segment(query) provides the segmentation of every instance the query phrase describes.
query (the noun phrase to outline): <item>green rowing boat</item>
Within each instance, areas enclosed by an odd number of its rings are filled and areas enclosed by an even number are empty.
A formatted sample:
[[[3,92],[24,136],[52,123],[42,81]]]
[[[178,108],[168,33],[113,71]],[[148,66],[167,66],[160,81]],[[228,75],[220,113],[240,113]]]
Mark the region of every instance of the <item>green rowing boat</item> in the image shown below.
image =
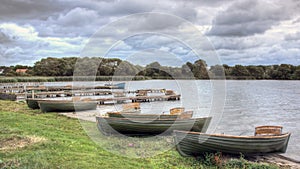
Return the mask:
[[[42,101],[38,101],[39,106],[43,113],[44,112],[70,112],[88,110],[95,110],[97,107],[97,102],[95,101],[71,101],[53,100],[44,100]]]
[[[286,151],[288,143],[290,137],[290,133],[281,134],[275,135],[267,135],[245,136],[235,136],[219,134],[207,134],[198,132],[180,131],[175,130],[174,133],[176,147],[179,153],[183,156],[197,156],[201,155],[206,152],[219,152],[231,154],[239,154],[241,153],[245,155],[253,154],[276,153],[283,153]]]
[[[136,118],[142,118],[155,120],[158,119],[174,119],[172,120],[181,119],[188,119],[192,118],[193,112],[191,111],[186,111],[188,112],[184,112],[178,115],[164,114],[148,114],[136,113],[132,113],[114,112],[109,112],[107,113],[108,117],[125,118],[131,119],[131,118],[135,119]]]
[[[177,130],[200,131],[205,132],[211,120],[211,117],[207,117],[191,119],[176,119],[178,120],[170,119],[157,119],[135,118],[137,119],[121,118],[107,117],[97,116],[96,118],[98,127],[101,132],[105,135],[115,134],[134,135],[159,135],[157,134],[167,135],[172,134],[173,130]]]
[[[26,102],[29,108],[34,109],[39,109],[40,108],[38,104],[38,101],[42,101],[44,99],[39,99],[30,98],[26,99]]]

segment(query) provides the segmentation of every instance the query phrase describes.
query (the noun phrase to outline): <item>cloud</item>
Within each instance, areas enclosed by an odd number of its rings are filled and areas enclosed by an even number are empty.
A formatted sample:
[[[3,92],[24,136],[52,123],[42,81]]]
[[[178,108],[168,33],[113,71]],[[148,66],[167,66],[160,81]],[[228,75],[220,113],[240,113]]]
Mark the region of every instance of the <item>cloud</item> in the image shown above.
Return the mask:
[[[249,36],[257,34],[262,34],[267,30],[272,28],[272,26],[279,24],[283,20],[289,19],[299,7],[296,5],[294,6],[293,2],[268,1],[248,0],[238,1],[230,6],[225,10],[218,13],[214,21],[211,30],[206,34],[210,35],[221,36]]]
[[[33,59],[31,54],[33,49],[42,45],[42,42],[37,39],[37,33],[34,29],[34,28],[28,25],[25,25],[22,27],[12,23],[6,23],[4,24],[0,24],[0,30],[2,37],[7,37],[3,40],[5,41],[1,40],[1,45],[0,43],[1,48],[0,55],[1,59],[10,64],[14,62],[20,63],[24,63],[24,61],[28,60]]]
[[[79,55],[80,48],[82,47],[82,44],[77,42],[82,42],[83,40],[79,38],[62,38],[40,37],[39,38],[38,33],[31,25],[18,25],[11,23],[6,23],[4,24],[0,24],[0,38],[1,36],[0,53],[1,63],[5,63],[6,65],[17,64],[32,64],[36,61],[42,57],[55,56],[61,56],[59,57],[66,56]]]
[[[290,41],[295,41],[300,40],[300,32],[296,32],[296,33],[289,34],[285,36],[285,40]]]
[[[126,58],[126,60],[134,64],[145,66],[149,64],[154,62],[158,62],[162,65],[167,66],[180,66],[184,64],[185,62],[179,57],[171,53],[159,50],[154,49],[150,49],[148,50],[140,51],[133,54]]]
[[[264,45],[264,42],[260,37],[254,36],[250,38],[230,38],[226,37],[222,38],[209,38],[212,39],[212,42],[216,50],[224,49],[231,50],[241,50],[245,49],[254,48]]]
[[[36,0],[31,0],[25,1],[21,0],[3,0],[1,1],[0,10],[0,20],[4,20],[7,21],[23,19],[27,20],[39,18],[37,19],[44,19],[51,14],[61,11],[65,8],[64,7],[63,5],[59,5],[59,0],[42,0],[44,1]]]
[[[64,14],[60,14],[56,21],[53,21],[53,18],[50,18],[50,22],[55,22],[60,25],[68,27],[69,26],[82,26],[88,24],[90,24],[99,18],[97,17],[99,17],[96,11],[91,10],[84,8],[77,7],[69,11],[68,13]]]
[[[166,53],[177,57],[184,61],[192,62],[200,58],[183,43],[187,40],[201,51],[199,55],[207,60],[211,59],[205,54],[217,52],[224,63],[231,64],[248,64],[287,63],[300,64],[299,56],[300,36],[299,30],[300,22],[300,1],[294,0],[268,0],[264,1],[254,0],[241,0],[237,1],[229,0],[222,1],[216,0],[207,1],[203,0],[186,1],[182,0],[174,1],[169,0],[161,1],[156,0],[152,1],[128,0],[121,1],[115,0],[111,1],[107,0],[46,0],[42,1],[36,0],[2,0],[0,7],[0,53],[1,65],[26,64],[31,65],[40,58],[51,56],[56,57],[78,56],[92,35],[107,24],[119,19],[123,19],[132,14],[148,12],[162,13],[161,16],[144,15],[144,18],[131,20],[101,33],[99,37],[93,37],[97,49],[90,52],[95,57],[100,51],[109,49],[108,43],[117,39],[118,43],[109,51],[108,56],[113,57],[125,58],[137,54],[145,54],[151,62],[151,57],[155,57],[149,53],[161,54],[163,58],[167,58]],[[205,33],[217,51],[213,50],[208,40],[195,38],[196,36],[192,30],[193,25],[200,30],[198,34]],[[183,19],[169,19],[166,14],[178,16]],[[177,36],[178,31],[183,34],[180,38],[165,36],[165,34]],[[192,25],[184,24],[186,20]],[[134,36],[126,38],[128,34]],[[169,63],[174,65],[178,61]],[[150,32],[160,32],[155,34]],[[126,39],[118,39],[120,37]]]

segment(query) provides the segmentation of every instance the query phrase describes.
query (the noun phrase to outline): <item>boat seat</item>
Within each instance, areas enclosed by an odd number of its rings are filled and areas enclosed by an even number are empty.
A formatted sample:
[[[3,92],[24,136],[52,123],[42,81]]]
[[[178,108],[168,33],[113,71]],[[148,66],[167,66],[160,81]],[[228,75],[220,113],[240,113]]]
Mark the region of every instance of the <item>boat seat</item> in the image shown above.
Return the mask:
[[[282,134],[282,126],[259,126],[255,128],[255,136],[261,136],[265,135],[269,136],[280,135]]]
[[[140,109],[140,103],[126,103],[128,104],[124,104],[122,105],[123,109],[124,110],[133,109],[137,110]]]
[[[193,115],[193,111],[186,111],[182,113],[177,117],[180,119],[191,119]]]

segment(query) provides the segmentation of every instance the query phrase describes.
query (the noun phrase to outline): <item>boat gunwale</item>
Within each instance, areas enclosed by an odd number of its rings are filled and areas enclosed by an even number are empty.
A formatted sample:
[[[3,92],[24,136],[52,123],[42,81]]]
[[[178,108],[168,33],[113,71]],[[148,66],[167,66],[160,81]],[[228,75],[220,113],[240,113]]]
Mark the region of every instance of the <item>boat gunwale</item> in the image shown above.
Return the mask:
[[[220,134],[210,134],[198,132],[190,131],[175,130],[173,131],[176,135],[176,132],[181,133],[196,135],[202,136],[215,137],[231,138],[242,139],[266,139],[270,138],[268,139],[275,138],[284,138],[289,136],[292,134],[289,132],[278,135],[274,135],[276,136],[272,135],[273,136],[268,135],[251,136],[240,136]]]
[[[180,118],[173,120],[175,119],[159,119],[143,118],[126,118],[110,117],[100,116],[96,116],[96,120],[97,118],[108,119],[114,121],[138,121],[136,122],[142,121],[140,122],[144,121],[148,121],[146,122],[155,120],[164,121],[176,121],[174,122],[179,121],[197,121],[203,119],[211,119],[212,117],[210,116],[197,118],[183,119],[178,119]]]
[[[97,101],[79,101],[65,100],[38,100],[38,103],[75,103],[73,104],[82,103],[97,103]]]

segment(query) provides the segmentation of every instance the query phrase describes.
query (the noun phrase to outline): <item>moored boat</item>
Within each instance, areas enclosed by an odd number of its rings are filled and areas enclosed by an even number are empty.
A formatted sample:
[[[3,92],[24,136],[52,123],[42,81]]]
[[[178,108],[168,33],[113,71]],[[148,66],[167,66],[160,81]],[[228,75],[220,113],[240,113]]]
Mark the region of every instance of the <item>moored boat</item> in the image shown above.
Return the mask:
[[[66,100],[68,101],[62,100],[41,100],[43,101],[38,101],[39,106],[43,113],[44,112],[70,112],[88,110],[95,110],[97,107],[97,102],[95,101],[76,101]]]
[[[43,99],[28,98],[27,97],[26,102],[29,108],[34,109],[39,109],[40,108],[38,102],[38,101],[42,101]]]
[[[158,119],[136,118],[135,119],[129,118],[123,118],[107,117],[97,116],[96,118],[98,127],[101,132],[106,135],[114,134],[135,135],[156,135],[161,134],[166,135],[171,134],[173,130],[178,130],[199,131],[205,132],[211,120],[211,117],[207,117],[191,119]]]
[[[183,131],[179,131],[175,130],[174,135],[176,147],[179,153],[183,156],[198,156],[203,154],[207,152],[219,152],[231,154],[239,154],[241,153],[245,155],[253,154],[276,153],[284,153],[287,148],[289,139],[291,134],[289,133],[281,134],[283,133],[268,133],[266,132],[260,133],[253,136],[236,136],[220,134],[208,134],[197,132]],[[264,130],[267,131],[276,130],[278,129],[272,129],[270,130]],[[266,126],[262,126],[262,128]]]
[[[120,82],[122,83],[118,83],[112,84],[114,83],[109,83],[105,84],[105,86],[110,87],[114,89],[125,89],[125,82]]]
[[[134,113],[128,112],[129,113],[123,112],[107,112],[108,117],[126,118],[130,118],[128,119],[135,118],[133,119],[137,118],[154,119],[174,119],[172,120],[181,119],[188,119],[192,118],[193,112],[191,111],[187,111],[180,114],[173,115],[171,114],[146,114],[138,113],[132,112]]]

